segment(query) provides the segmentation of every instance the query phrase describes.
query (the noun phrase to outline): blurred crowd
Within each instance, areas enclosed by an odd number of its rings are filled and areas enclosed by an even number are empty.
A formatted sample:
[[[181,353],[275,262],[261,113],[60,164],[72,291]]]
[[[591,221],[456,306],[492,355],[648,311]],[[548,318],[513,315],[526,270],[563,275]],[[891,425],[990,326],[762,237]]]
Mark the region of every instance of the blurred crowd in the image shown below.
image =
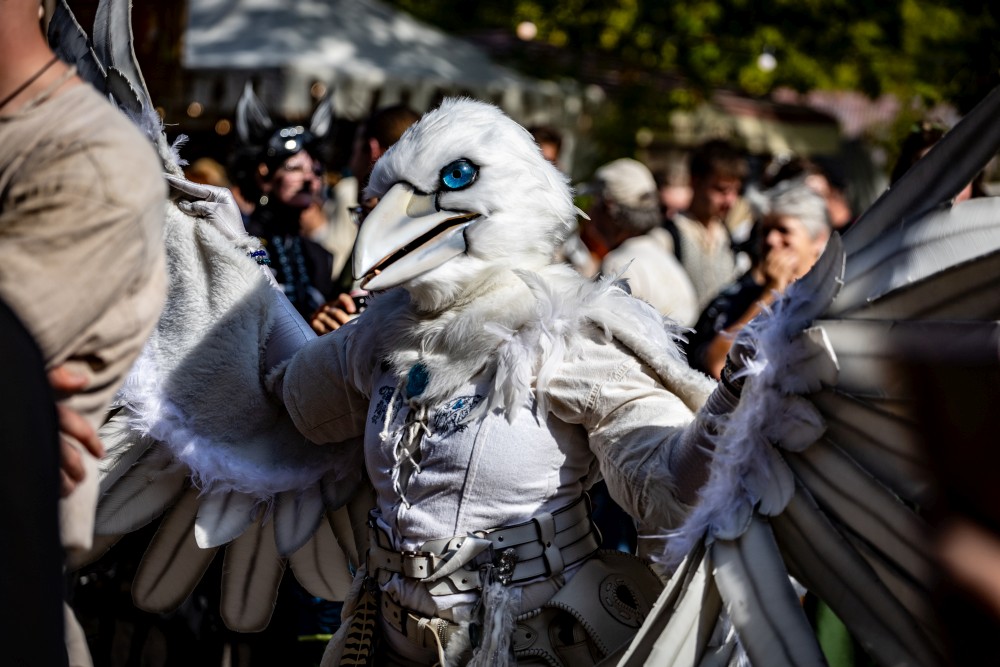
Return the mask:
[[[588,277],[611,277],[688,331],[685,349],[690,365],[717,378],[735,333],[806,273],[821,253],[831,232],[845,233],[860,212],[852,209],[851,184],[842,165],[832,158],[786,155],[774,157],[749,155],[727,139],[713,139],[685,150],[684,159],[654,170],[632,157],[622,156],[598,167],[575,187],[582,213],[577,232],[567,239],[557,258]],[[348,160],[337,170],[326,165],[329,121],[318,129],[271,118],[248,87],[237,111],[238,142],[229,156],[197,159],[185,172],[191,181],[230,188],[241,206],[249,232],[260,237],[268,250],[275,276],[292,302],[319,335],[338,328],[363,311],[367,296],[351,274],[350,257],[357,227],[376,202],[364,200],[363,192],[373,164],[420,115],[403,104],[378,108],[356,125]],[[891,185],[945,134],[945,126],[929,121],[915,125],[902,144],[888,181]],[[561,167],[562,133],[550,125],[528,127],[546,158]],[[980,177],[955,199],[986,195]],[[268,122],[253,128],[249,107],[262,111]]]

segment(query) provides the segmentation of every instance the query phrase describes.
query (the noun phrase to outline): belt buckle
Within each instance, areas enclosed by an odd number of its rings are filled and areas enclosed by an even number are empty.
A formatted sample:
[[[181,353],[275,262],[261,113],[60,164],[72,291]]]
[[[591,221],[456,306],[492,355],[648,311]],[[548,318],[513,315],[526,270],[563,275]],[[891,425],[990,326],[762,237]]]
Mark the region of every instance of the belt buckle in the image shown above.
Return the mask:
[[[414,561],[420,558],[427,560],[428,567],[432,565],[431,560],[428,556],[427,552],[424,552],[416,550],[405,550],[399,552],[401,559],[401,563],[407,561]],[[429,572],[424,575],[425,577],[431,573]]]

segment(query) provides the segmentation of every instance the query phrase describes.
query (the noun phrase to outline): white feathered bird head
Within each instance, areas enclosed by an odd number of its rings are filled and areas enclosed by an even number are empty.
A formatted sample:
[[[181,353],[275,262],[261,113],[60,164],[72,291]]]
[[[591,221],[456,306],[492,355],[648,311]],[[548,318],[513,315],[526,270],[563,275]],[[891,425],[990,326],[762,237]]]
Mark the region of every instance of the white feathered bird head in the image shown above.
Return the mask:
[[[553,253],[575,227],[575,209],[567,177],[545,159],[529,133],[494,106],[469,99],[453,97],[423,116],[376,164],[364,196],[380,199],[361,227],[354,252],[354,272],[373,291],[402,285],[422,310],[438,310],[471,293],[498,272],[516,268],[534,269],[552,262]]]

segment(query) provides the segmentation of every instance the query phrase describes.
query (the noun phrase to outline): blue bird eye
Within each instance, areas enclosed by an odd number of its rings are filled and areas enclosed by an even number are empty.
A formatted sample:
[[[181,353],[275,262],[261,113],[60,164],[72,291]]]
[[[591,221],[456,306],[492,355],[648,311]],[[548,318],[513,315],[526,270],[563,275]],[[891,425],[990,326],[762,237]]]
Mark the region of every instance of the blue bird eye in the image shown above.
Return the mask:
[[[463,158],[452,162],[441,171],[440,178],[442,185],[449,190],[458,190],[469,186],[475,181],[479,170],[478,166],[468,160]]]

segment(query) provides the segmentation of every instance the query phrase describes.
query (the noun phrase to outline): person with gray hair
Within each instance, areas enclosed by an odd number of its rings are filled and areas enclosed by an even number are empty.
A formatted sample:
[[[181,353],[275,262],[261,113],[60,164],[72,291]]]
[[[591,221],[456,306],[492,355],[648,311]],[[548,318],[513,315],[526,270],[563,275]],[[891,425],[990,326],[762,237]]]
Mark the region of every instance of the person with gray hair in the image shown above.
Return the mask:
[[[633,295],[650,303],[661,313],[686,326],[692,325],[697,314],[697,300],[690,280],[672,251],[672,241],[668,232],[661,227],[662,216],[659,206],[658,186],[648,168],[634,159],[621,158],[599,168],[594,174],[595,201],[589,212],[593,226],[606,242],[608,249],[601,262],[601,273],[610,276],[620,276],[627,280]]]
[[[768,191],[751,190],[745,195],[759,217],[760,260],[738,280],[724,290],[704,309],[686,346],[689,363],[694,367],[718,378],[736,333],[786,290],[790,284],[807,273],[821,254],[830,235],[831,226],[825,200],[807,185],[801,178],[780,182]]]

